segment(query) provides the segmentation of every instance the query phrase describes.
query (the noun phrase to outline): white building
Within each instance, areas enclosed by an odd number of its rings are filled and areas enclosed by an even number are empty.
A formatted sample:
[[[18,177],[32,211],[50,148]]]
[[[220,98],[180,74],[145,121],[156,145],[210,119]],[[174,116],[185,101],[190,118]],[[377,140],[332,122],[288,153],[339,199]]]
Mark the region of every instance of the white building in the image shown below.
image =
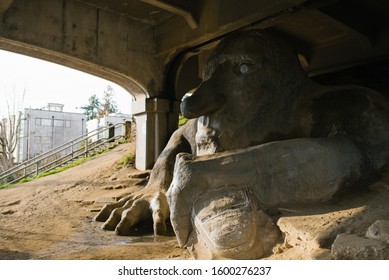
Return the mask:
[[[124,123],[128,121],[131,121],[132,117],[132,116],[128,114],[114,113],[109,115],[98,119],[94,119],[87,121],[86,125],[88,134],[92,135],[89,139],[89,142],[93,142],[102,139],[107,139],[110,137],[109,132],[110,131],[106,130],[101,133],[94,135],[93,135],[93,131],[101,127],[118,124],[119,123]],[[124,125],[120,126],[121,125],[117,126],[116,126],[114,131],[114,135],[124,135],[125,133],[125,127]]]
[[[18,144],[17,153],[15,157],[18,163],[31,158],[48,151],[62,144],[80,136],[86,133],[86,115],[78,113],[63,112],[63,104],[49,103],[47,106],[41,109],[34,109],[28,108],[24,110],[20,134],[20,139]]]

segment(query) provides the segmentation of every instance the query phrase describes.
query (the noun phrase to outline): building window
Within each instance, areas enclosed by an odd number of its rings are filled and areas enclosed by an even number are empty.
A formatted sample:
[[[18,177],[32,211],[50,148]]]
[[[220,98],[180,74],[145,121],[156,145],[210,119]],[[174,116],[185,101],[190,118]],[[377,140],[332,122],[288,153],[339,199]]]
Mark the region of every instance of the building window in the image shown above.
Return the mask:
[[[54,120],[54,126],[57,127],[63,127],[64,125],[64,121],[62,120]]]
[[[66,120],[65,124],[66,128],[70,128],[71,126],[71,121],[70,120]]]
[[[51,126],[52,122],[52,119],[42,119],[41,123],[42,121],[42,126]]]
[[[42,119],[40,118],[36,118],[35,121],[35,125],[40,126],[42,125]]]

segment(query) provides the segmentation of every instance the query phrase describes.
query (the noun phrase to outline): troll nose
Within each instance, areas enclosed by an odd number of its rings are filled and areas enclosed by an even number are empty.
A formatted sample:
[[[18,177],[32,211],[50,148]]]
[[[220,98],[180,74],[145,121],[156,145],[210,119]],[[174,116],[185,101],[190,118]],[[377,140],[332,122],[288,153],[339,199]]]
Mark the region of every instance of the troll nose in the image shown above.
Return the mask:
[[[209,89],[209,82],[203,82],[191,96],[186,98],[181,102],[180,109],[183,116],[189,119],[196,118],[216,111],[223,106],[225,100],[222,94],[220,94]]]

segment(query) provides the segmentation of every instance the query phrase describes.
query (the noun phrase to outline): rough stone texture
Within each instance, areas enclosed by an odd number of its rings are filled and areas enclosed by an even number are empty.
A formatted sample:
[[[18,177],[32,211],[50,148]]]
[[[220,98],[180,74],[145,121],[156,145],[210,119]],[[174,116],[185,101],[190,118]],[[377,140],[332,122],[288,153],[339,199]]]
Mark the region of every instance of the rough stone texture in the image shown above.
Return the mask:
[[[389,199],[389,192],[386,190],[376,190],[367,192],[362,195],[358,194],[346,194],[339,198],[340,200],[336,202],[328,204],[312,206],[293,206],[281,209],[280,217],[277,223],[285,237],[284,243],[279,250],[275,252],[271,259],[285,259],[289,255],[296,259],[327,259],[331,258],[331,247],[338,234],[353,234],[357,236],[363,236],[372,229],[383,228],[389,217],[389,205],[386,203]],[[374,221],[378,219],[382,219],[379,223]],[[380,235],[384,234],[381,229]]]
[[[373,224],[371,225],[366,233],[366,237],[372,239],[389,242],[389,220],[378,220]]]
[[[281,235],[278,229],[268,215],[262,211],[252,209],[259,209],[255,201],[251,200],[249,196],[249,191],[246,187],[242,189],[228,186],[207,193],[194,202],[192,214],[192,221],[196,230],[192,232],[188,239],[187,247],[192,247],[191,251],[197,258],[204,259],[220,259],[224,258],[245,259],[254,259],[270,254],[275,244],[281,241]]]
[[[345,234],[339,234],[331,248],[331,252],[332,258],[338,260],[342,259],[365,260],[389,260],[389,243],[381,241],[369,239],[363,237],[359,237],[355,235]]]
[[[329,242],[331,245],[331,240],[333,241],[338,233],[347,230],[340,224],[352,215],[362,211],[363,209],[359,208],[352,211],[348,210],[331,212],[319,215],[305,215],[308,213],[300,213],[300,215],[289,217],[282,217],[278,220],[277,224],[285,236],[284,242],[290,246],[298,249],[308,256],[310,255],[314,255],[316,250],[327,248]]]

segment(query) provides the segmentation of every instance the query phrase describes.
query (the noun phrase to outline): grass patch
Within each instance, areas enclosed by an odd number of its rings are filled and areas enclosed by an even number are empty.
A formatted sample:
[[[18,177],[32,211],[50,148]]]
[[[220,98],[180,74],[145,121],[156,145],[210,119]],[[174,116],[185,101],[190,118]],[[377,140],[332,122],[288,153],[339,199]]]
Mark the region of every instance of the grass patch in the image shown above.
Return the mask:
[[[72,163],[65,165],[61,167],[58,167],[52,170],[45,172],[33,177],[33,179],[36,179],[59,173],[66,170],[76,166],[80,165],[85,162],[92,158],[95,155],[91,155],[84,158],[79,159],[76,161]]]
[[[128,167],[127,166],[135,164],[135,154],[131,153],[128,154],[122,158],[119,162],[120,165],[124,167]]]
[[[4,184],[6,185],[2,185],[1,184],[0,189],[4,189],[12,186],[15,184]]]

